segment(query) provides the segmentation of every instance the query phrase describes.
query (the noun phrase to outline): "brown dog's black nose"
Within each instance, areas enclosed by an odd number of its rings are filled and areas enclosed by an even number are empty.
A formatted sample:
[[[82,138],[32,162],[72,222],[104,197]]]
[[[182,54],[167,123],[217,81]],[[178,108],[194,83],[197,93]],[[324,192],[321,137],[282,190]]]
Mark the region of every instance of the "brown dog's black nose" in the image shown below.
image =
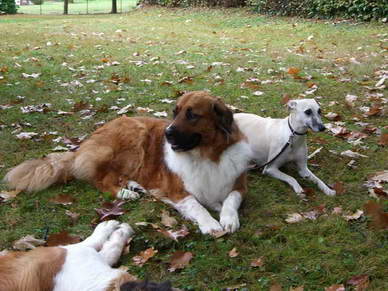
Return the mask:
[[[322,124],[320,124],[319,127],[319,131],[321,131],[321,132],[325,130],[327,128]]]
[[[167,127],[165,131],[165,136],[168,138],[166,139],[170,139],[174,137],[176,131],[176,127],[174,126],[170,126],[168,127]]]

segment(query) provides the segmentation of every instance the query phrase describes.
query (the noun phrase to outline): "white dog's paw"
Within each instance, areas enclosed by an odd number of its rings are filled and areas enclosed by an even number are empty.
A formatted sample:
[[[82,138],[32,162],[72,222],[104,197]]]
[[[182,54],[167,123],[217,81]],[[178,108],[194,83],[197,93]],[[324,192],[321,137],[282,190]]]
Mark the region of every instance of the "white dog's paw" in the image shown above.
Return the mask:
[[[108,220],[110,221],[105,221],[98,224],[93,233],[93,236],[103,236],[104,238],[105,239],[109,239],[108,238],[110,235],[112,233],[119,227],[120,223],[119,221],[113,220]]]
[[[130,237],[134,234],[134,231],[130,225],[126,223],[121,223],[116,231],[116,232],[120,232],[120,234],[123,238],[127,240]]]
[[[145,194],[147,193],[146,189],[139,184],[135,181],[129,181],[127,185],[127,188],[132,191],[135,192],[139,193],[140,194]]]
[[[324,192],[324,193],[329,196],[334,196],[336,195],[336,191],[333,189],[328,188],[322,191]]]
[[[223,228],[217,220],[213,219],[208,221],[207,220],[206,224],[199,224],[199,227],[202,233],[205,234],[210,234],[220,232],[224,231],[223,230]]]
[[[220,223],[224,230],[230,233],[232,233],[238,230],[240,226],[238,214],[236,211],[232,211],[234,212],[230,212],[223,214],[221,212]]]
[[[134,191],[128,189],[122,188],[117,194],[117,198],[122,199],[135,200],[140,198],[140,194]]]

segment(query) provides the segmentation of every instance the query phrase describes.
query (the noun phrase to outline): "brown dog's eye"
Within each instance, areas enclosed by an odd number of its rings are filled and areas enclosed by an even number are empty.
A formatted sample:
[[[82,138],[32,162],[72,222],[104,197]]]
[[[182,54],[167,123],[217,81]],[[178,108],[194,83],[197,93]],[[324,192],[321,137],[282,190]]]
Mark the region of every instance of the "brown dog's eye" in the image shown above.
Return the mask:
[[[178,108],[176,107],[173,111],[173,117],[175,118],[178,114]]]
[[[193,121],[199,119],[199,115],[198,115],[194,113],[193,113],[191,108],[189,108],[188,110],[187,108],[186,114],[186,118],[191,121]]]
[[[305,109],[304,113],[309,116],[310,115],[312,114],[312,110],[310,109],[306,110]]]

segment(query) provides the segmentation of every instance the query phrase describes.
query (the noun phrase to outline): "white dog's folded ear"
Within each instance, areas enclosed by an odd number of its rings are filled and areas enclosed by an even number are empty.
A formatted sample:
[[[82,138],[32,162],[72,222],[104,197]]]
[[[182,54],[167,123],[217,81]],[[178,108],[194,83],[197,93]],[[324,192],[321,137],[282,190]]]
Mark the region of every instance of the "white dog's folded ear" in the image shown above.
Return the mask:
[[[295,100],[291,100],[290,101],[289,100],[287,104],[287,108],[290,112],[291,111],[295,109],[296,109],[297,103],[297,101]]]

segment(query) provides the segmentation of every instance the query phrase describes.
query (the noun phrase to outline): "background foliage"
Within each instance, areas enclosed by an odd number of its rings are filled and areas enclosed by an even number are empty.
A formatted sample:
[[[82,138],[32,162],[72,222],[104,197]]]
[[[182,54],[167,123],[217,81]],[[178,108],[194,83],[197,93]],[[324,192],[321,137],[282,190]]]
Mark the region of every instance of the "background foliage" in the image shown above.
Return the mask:
[[[318,17],[329,18],[340,17],[365,20],[375,20],[387,17],[388,13],[388,2],[384,0],[250,0],[250,4],[255,7],[256,11],[273,15],[312,17]]]
[[[4,13],[11,14],[15,14],[17,12],[17,8],[15,2],[15,0],[0,0],[0,14]]]

